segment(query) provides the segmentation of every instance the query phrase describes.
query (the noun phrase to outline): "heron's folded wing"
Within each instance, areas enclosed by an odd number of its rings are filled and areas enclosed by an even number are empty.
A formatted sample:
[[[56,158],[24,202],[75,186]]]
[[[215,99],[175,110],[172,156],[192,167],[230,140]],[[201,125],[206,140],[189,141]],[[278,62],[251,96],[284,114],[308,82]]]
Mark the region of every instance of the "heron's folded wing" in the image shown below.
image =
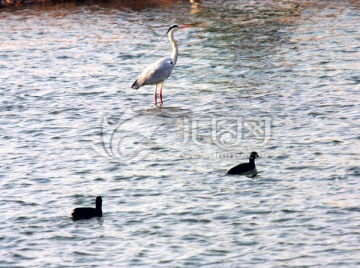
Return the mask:
[[[172,71],[174,66],[170,58],[162,58],[151,65],[143,71],[137,80],[139,85],[148,85],[160,83],[169,77]]]

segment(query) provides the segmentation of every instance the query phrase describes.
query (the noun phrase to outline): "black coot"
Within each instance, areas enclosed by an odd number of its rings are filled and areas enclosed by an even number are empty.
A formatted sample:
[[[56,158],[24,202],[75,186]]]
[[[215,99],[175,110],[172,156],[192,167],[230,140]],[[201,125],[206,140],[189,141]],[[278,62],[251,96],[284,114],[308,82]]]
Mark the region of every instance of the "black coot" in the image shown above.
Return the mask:
[[[97,198],[96,196],[96,206],[95,208],[85,207],[79,208],[75,208],[72,214],[73,220],[89,219],[93,217],[102,217],[102,199],[99,195]]]
[[[259,157],[260,156],[256,153],[258,152],[252,152],[250,155],[249,159],[249,163],[243,163],[236,166],[230,169],[227,173],[228,174],[242,174],[253,170],[256,168],[255,165],[255,159]]]

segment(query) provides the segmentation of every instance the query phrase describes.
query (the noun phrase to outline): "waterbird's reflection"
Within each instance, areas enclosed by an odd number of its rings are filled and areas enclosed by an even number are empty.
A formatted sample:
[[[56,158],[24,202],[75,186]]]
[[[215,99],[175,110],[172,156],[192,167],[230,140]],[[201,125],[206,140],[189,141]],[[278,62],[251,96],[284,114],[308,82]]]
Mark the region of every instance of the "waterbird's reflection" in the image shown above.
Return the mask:
[[[249,178],[253,178],[251,179],[257,178],[261,175],[258,175],[261,173],[256,170],[258,169],[256,169],[252,171],[247,174],[243,174]]]

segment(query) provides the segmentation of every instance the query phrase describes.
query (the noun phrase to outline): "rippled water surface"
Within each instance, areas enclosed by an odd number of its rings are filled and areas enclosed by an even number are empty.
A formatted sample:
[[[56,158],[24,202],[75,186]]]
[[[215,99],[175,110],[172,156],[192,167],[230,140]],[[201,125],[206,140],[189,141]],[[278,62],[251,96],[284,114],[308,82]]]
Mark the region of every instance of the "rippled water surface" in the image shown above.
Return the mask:
[[[359,267],[360,215],[359,157],[360,123],[359,103],[360,61],[360,6],[358,1],[214,1],[118,1],[111,3],[66,4],[34,6],[0,10],[0,138],[0,185],[1,189],[0,252],[0,267],[199,267]],[[174,72],[164,85],[164,105],[155,107],[153,103],[153,86],[147,86],[135,91],[129,87],[145,66],[171,52],[171,45],[163,35],[172,23],[193,25],[176,33],[180,54]],[[75,206],[92,206],[97,195],[103,196],[104,218],[73,222],[69,216]],[[257,173],[246,176],[225,176],[230,167],[245,161],[251,151],[256,151],[263,157],[257,160]]]

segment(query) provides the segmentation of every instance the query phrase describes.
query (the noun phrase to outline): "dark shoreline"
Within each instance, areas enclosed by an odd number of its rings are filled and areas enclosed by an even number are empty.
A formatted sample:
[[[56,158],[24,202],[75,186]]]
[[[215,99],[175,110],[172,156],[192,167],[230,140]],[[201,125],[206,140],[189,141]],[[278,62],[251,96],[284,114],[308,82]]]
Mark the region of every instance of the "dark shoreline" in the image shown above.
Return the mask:
[[[37,4],[52,3],[56,4],[57,3],[74,2],[77,0],[0,0],[0,9],[3,8],[21,7],[27,5]]]
[[[108,5],[119,7],[127,7],[136,10],[142,10],[146,8],[151,7],[165,6],[179,2],[188,3],[188,0],[163,0],[159,1],[153,0],[0,0],[0,10],[3,8],[15,8],[32,5],[38,5],[36,6],[67,3],[83,4],[88,3],[94,3],[107,6]]]

